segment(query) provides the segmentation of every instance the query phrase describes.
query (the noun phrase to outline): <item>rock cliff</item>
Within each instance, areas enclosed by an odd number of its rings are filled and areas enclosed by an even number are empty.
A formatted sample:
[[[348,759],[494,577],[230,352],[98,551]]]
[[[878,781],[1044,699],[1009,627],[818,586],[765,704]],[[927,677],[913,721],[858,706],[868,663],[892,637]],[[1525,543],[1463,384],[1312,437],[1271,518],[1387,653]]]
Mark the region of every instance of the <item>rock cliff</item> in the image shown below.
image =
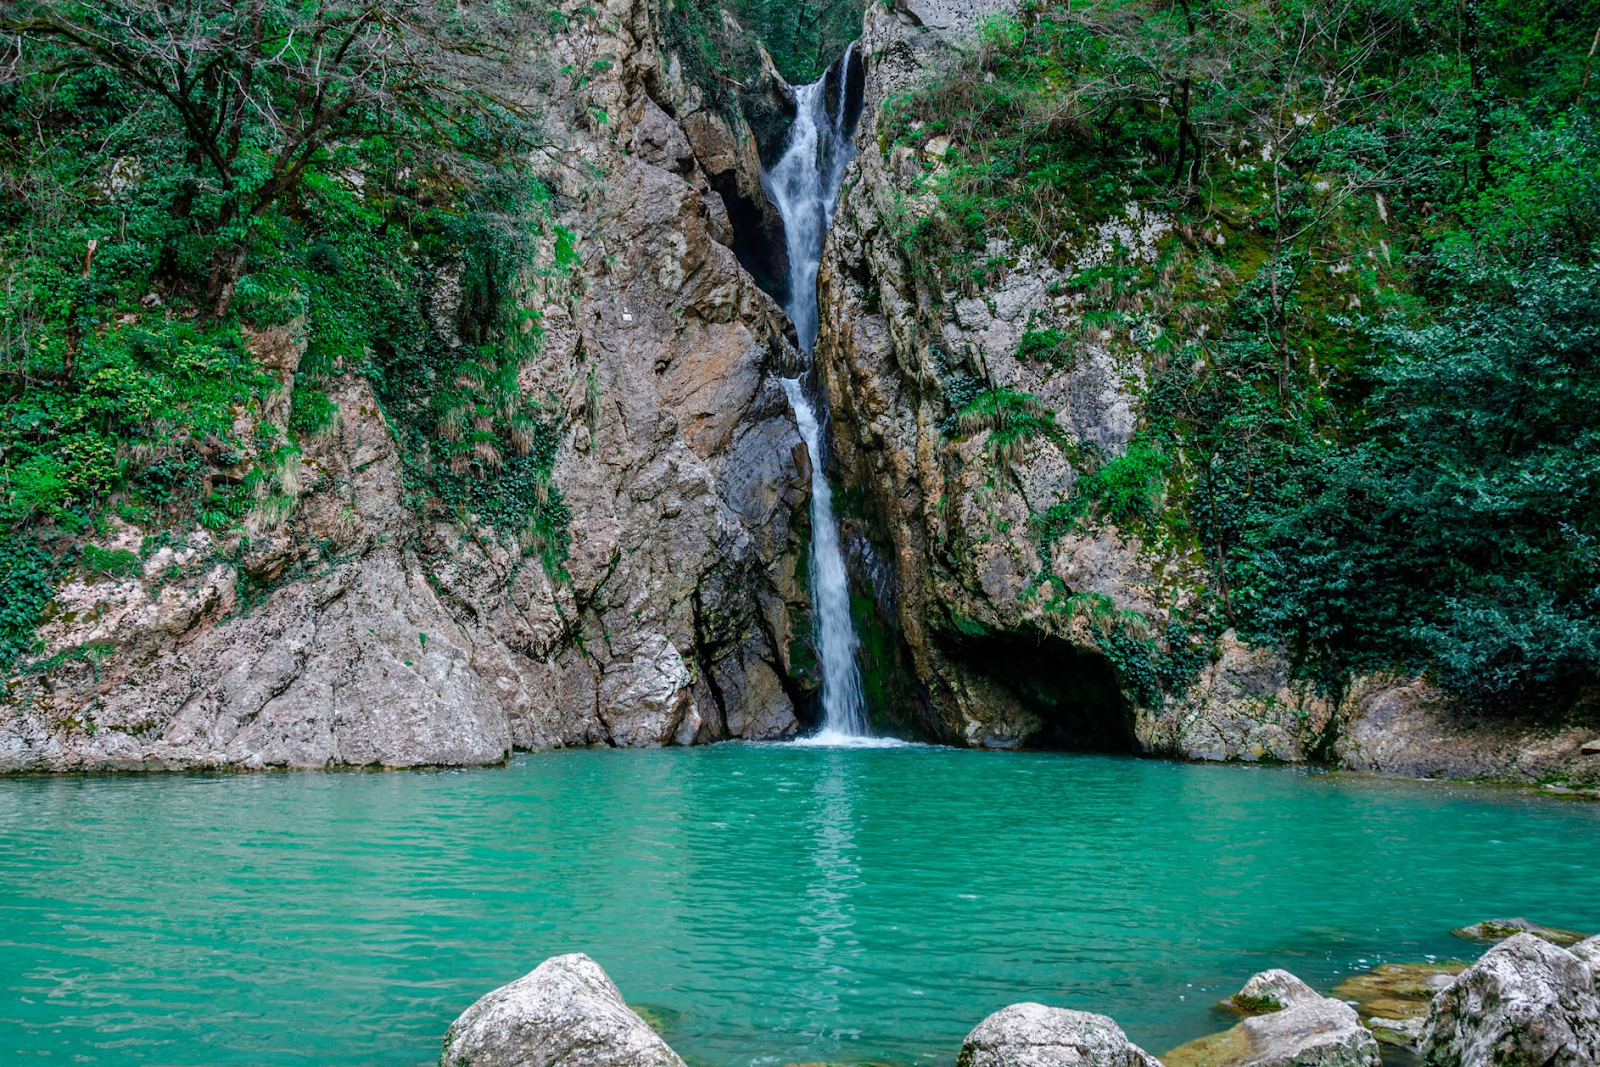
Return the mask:
[[[1338,704],[1293,677],[1283,655],[1242,642],[1230,631],[1199,642],[1180,628],[1215,592],[1197,547],[1175,538],[1147,540],[1105,521],[1078,522],[1047,532],[1040,525],[1053,507],[1069,502],[1092,457],[1123,456],[1139,428],[1148,389],[1147,354],[1097,327],[1083,278],[1132,267],[1159,275],[1178,233],[1161,211],[1131,199],[1122,213],[1044,249],[991,239],[980,284],[949,277],[918,257],[907,235],[923,224],[950,224],[936,195],[952,140],[896,116],[897,97],[926,83],[976,44],[983,20],[1016,7],[1001,0],[898,0],[869,7],[860,46],[865,88],[857,157],[847,178],[821,267],[816,372],[831,409],[834,458],[850,505],[843,521],[858,588],[874,603],[858,619],[876,653],[880,706],[903,727],[961,744],[1099,749],[1213,760],[1331,761],[1372,772],[1600,783],[1600,761],[1581,755],[1584,732],[1532,723],[1475,721],[1417,679],[1358,678]],[[1054,421],[1052,431],[1003,439],[995,416],[971,401],[987,394]],[[1071,350],[1057,359],[1027,358],[1024,337],[1044,322],[1058,325]],[[1154,288],[1119,298],[1144,307],[1163,298]]]
[[[781,312],[736,260],[730,211],[759,221],[765,208],[751,132],[705,104],[662,43],[659,6],[647,0],[613,0],[596,5],[563,4],[562,29],[546,42],[550,84],[525,88],[554,139],[540,165],[554,203],[544,269],[520,302],[538,312],[545,332],[541,354],[521,374],[524,394],[554,398],[560,441],[551,479],[571,509],[571,552],[559,568],[547,568],[469,516],[438,523],[412,509],[391,425],[366,379],[352,371],[334,379],[335,421],[277,475],[293,509],[222,537],[197,527],[185,537],[116,523],[102,540],[141,559],[135,574],[85,575],[60,589],[42,632],[48,670],[12,681],[0,703],[0,771],[496,763],[515,749],[590,744],[646,746],[792,734],[812,680],[805,675],[808,605],[795,569],[803,554],[807,458],[775,373],[794,359]],[[304,342],[292,328],[253,334],[253,354],[282,382],[281,401],[240,413],[235,438],[250,441],[258,424],[283,425]],[[461,287],[441,275],[431,316],[444,335]]]

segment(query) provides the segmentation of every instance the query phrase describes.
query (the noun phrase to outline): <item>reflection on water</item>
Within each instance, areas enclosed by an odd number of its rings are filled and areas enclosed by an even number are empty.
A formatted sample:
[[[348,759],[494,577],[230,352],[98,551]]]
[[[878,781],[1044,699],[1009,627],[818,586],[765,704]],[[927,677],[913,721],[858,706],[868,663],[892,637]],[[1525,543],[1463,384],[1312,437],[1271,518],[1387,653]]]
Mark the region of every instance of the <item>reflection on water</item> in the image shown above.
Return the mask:
[[[809,905],[802,914],[801,925],[814,936],[814,944],[806,954],[814,970],[815,984],[805,995],[812,1021],[823,1025],[822,1031],[808,1036],[826,1036],[831,1040],[859,1036],[859,1031],[837,1029],[841,988],[850,983],[861,947],[853,935],[854,915],[852,895],[860,885],[860,870],[854,855],[854,828],[849,784],[837,758],[828,758],[818,771],[812,790],[813,802],[806,822],[812,844],[809,859],[813,869],[805,893]]]
[[[1258,969],[1282,965],[1327,990],[1346,972],[1382,961],[1476,951],[1448,929],[1506,913],[1576,929],[1600,930],[1600,807],[1448,786],[1361,781],[1282,770],[1191,766],[1099,757],[968,752],[924,746],[877,748],[738,744],[689,751],[552,753],[477,772],[0,779],[0,1063],[50,1058],[105,1064],[432,1064],[446,1026],[471,1000],[562,951],[587,951],[608,970],[630,1001],[657,1008],[678,1051],[707,1067],[878,1060],[913,1066],[951,1062],[966,1031],[991,1010],[1022,998],[1107,1013],[1156,1053],[1216,1027],[1208,1006]]]

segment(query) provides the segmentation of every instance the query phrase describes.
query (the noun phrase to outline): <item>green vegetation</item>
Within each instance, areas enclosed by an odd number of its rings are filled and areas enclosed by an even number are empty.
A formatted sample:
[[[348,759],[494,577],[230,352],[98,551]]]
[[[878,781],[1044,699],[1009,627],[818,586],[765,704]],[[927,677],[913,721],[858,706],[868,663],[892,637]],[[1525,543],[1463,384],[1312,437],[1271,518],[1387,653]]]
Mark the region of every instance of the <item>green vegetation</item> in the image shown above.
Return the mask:
[[[848,44],[859,36],[865,0],[807,0],[798,4],[787,0],[730,0],[724,4],[708,0],[673,0],[667,11],[668,40],[687,63],[690,76],[715,96],[722,94],[719,85],[753,90],[752,78],[761,68],[756,48],[765,48],[783,79],[795,85],[813,82],[841,55]],[[721,15],[725,11],[738,25],[730,27]]]
[[[770,161],[784,143],[790,117],[780,96],[763,76],[762,49],[768,53],[776,70],[791,85],[807,84],[818,79],[860,33],[865,0],[809,0],[796,4],[786,0],[672,0],[664,9],[665,44],[679,57],[684,73],[726,117],[748,121],[763,157]]]
[[[984,434],[984,445],[993,467],[1003,474],[1018,460],[1025,445],[1030,441],[1042,439],[1066,444],[1066,436],[1056,423],[1052,412],[1034,395],[1003,388],[995,387],[978,390],[959,410],[955,417],[956,428],[961,435]]]
[[[1269,993],[1254,995],[1240,992],[1230,995],[1229,1004],[1234,1008],[1245,1015],[1258,1015],[1271,1013],[1283,1010],[1284,1004]]]
[[[1030,322],[1016,353],[1023,363],[1070,370],[1070,352],[1088,336],[1143,365],[1149,383],[1141,431],[1124,454],[1085,471],[1074,495],[1037,519],[1042,550],[1080,523],[1110,522],[1167,544],[1191,546],[1209,572],[1201,630],[1235,626],[1248,640],[1285,649],[1300,674],[1336,694],[1356,671],[1420,670],[1482,709],[1562,709],[1600,678],[1600,423],[1600,80],[1592,47],[1600,17],[1596,0],[1527,5],[1503,0],[1296,0],[1268,5],[1254,0],[1100,0],[1088,4],[1029,3],[1017,18],[992,23],[979,47],[891,106],[888,144],[913,147],[926,175],[897,222],[896,238],[931,294],[978,295],[1015,265],[1015,250],[1027,245],[1070,274],[1053,322]]]
[[[88,544],[113,514],[155,533],[199,524],[226,535],[253,517],[269,527],[290,516],[299,443],[331,429],[339,415],[330,388],[342,374],[368,375],[402,446],[413,503],[511,530],[555,568],[565,552],[567,512],[549,478],[555,432],[535,400],[516,395],[515,372],[538,351],[538,321],[516,301],[540,241],[562,240],[547,223],[547,193],[525,164],[533,118],[510,100],[530,75],[512,42],[549,24],[546,11],[513,3],[458,12],[404,0],[376,9],[343,1],[307,7],[278,0],[172,6],[149,0],[107,5],[33,1],[7,5],[0,108],[0,502],[0,671],[32,652],[38,616],[67,568],[116,577],[135,574],[138,560]],[[264,347],[292,348],[305,344],[285,427],[263,416],[285,381],[257,358]],[[458,278],[464,295],[454,321],[436,321],[429,300],[441,276]]]
[[[1041,550],[1048,560],[1049,547],[1061,537],[1083,525],[1090,517],[1128,529],[1155,521],[1158,515],[1156,507],[1170,462],[1158,439],[1144,432],[1132,439],[1123,453],[1091,468],[1079,478],[1071,497],[1054,505],[1035,519]]]

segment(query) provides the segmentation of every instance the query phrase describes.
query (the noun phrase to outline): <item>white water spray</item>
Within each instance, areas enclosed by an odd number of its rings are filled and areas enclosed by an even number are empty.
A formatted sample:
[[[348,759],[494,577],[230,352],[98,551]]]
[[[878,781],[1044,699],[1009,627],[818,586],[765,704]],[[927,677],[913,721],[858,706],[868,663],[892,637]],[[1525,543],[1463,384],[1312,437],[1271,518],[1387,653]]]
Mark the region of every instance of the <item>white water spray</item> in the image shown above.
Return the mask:
[[[853,44],[835,65],[837,93],[830,113],[825,88],[830,72],[809,85],[794,87],[796,115],[782,156],[765,176],[768,195],[783,219],[789,268],[787,312],[794,324],[802,351],[810,357],[818,334],[817,277],[825,237],[835,209],[844,171],[855,151],[849,123],[847,85]],[[823,726],[813,741],[833,742],[867,736],[867,718],[856,654],[859,642],[851,618],[848,585],[830,487],[825,473],[822,423],[799,378],[782,380],[811,459],[811,573],[816,645],[822,672]]]

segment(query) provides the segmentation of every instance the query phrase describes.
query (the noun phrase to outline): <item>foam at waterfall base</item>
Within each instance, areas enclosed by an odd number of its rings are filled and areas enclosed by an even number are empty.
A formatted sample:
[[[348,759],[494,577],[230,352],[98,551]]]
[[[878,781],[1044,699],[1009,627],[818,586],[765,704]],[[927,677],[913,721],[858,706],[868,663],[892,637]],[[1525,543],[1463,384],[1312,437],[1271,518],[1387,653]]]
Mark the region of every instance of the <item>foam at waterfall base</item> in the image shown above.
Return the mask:
[[[836,730],[824,728],[815,733],[797,738],[788,744],[801,747],[865,749],[920,748],[929,746],[890,737],[846,733]]]

